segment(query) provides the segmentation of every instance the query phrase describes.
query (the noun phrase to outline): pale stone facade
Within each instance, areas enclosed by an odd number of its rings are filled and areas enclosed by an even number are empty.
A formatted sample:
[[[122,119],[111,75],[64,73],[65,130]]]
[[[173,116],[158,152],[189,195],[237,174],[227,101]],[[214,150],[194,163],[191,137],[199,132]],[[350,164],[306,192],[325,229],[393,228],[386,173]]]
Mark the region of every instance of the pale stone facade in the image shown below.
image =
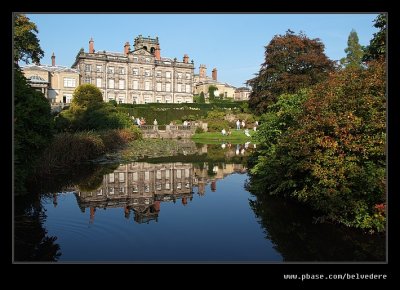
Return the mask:
[[[222,83],[217,81],[217,70],[215,67],[212,71],[212,76],[211,78],[207,76],[207,69],[205,65],[201,64],[199,68],[199,74],[194,75],[194,83],[193,94],[199,95],[202,91],[207,99],[209,98],[208,93],[208,88],[211,86],[215,86],[219,90],[215,93],[218,95],[222,94],[224,98],[230,98],[234,99],[236,87],[233,86],[227,83]]]
[[[89,42],[89,52],[81,52],[72,67],[80,71],[80,84],[89,83],[93,84],[99,88],[103,95],[104,101],[115,100],[119,103],[134,103],[138,104],[149,103],[189,103],[193,102],[193,96],[194,66],[193,61],[189,63],[189,57],[184,55],[182,63],[176,59],[165,58],[160,56],[160,48],[158,38],[142,37],[141,35],[135,38],[133,51],[130,50],[130,43],[125,44],[123,53],[100,51],[94,51],[94,43],[92,39]]]
[[[239,87],[235,92],[234,96],[234,100],[237,101],[249,100],[249,96],[251,92],[252,91],[248,88],[244,87]]]
[[[44,94],[51,104],[69,103],[71,102],[73,93],[75,89],[79,84],[79,73],[77,70],[63,66],[59,66],[55,64],[55,57],[53,53],[52,60],[52,65],[47,65],[33,64],[22,67],[22,71],[27,79],[29,84],[34,88],[44,93]]]

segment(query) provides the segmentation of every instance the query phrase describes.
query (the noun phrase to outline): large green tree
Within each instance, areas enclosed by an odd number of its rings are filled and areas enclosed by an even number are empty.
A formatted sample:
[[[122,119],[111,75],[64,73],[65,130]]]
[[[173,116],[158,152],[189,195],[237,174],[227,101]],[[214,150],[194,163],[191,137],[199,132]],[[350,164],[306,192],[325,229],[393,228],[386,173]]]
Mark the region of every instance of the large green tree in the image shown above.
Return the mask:
[[[362,59],[364,54],[362,47],[359,43],[359,39],[356,31],[353,29],[350,33],[348,38],[347,45],[348,45],[346,49],[345,48],[346,56],[346,57],[342,59],[341,60],[342,65],[346,66],[347,67],[361,67],[362,63]]]
[[[39,40],[37,37],[38,30],[36,24],[30,21],[30,19],[23,14],[16,14],[14,20],[14,60],[16,64],[19,61],[23,61],[28,64],[30,60],[35,63],[39,63],[40,59],[44,56],[44,52],[40,47]]]
[[[35,24],[31,22],[25,15],[19,14],[14,17],[14,59],[15,63],[14,74],[14,170],[14,189],[16,193],[21,193],[25,191],[25,186],[27,178],[31,174],[36,162],[43,150],[48,144],[52,137],[52,129],[53,123],[50,111],[50,104],[43,94],[30,87],[25,78],[18,65],[19,60],[27,63],[31,60],[37,63],[43,55],[43,51],[40,47],[36,34],[38,32]]]
[[[374,33],[373,37],[370,42],[370,44],[363,50],[365,51],[363,59],[364,61],[368,61],[375,60],[381,58],[385,59],[386,53],[386,37],[387,19],[385,14],[379,14],[374,21],[375,22],[374,27],[378,28],[379,30],[378,32]]]
[[[88,107],[93,105],[98,104],[103,102],[103,99],[101,91],[95,86],[91,84],[83,84],[78,86],[75,90],[73,94],[72,104],[76,106],[83,107]]]
[[[278,96],[284,93],[295,93],[300,89],[309,87],[327,78],[330,72],[334,70],[334,63],[324,54],[324,44],[318,39],[311,39],[302,33],[295,35],[293,31],[288,30],[285,35],[276,35],[265,48],[265,61],[255,78],[247,81],[247,84],[253,88],[249,98],[249,103],[250,107],[254,112],[259,114],[265,112],[267,107],[276,102]]]
[[[199,103],[205,103],[205,98],[203,90],[200,94],[199,99]]]

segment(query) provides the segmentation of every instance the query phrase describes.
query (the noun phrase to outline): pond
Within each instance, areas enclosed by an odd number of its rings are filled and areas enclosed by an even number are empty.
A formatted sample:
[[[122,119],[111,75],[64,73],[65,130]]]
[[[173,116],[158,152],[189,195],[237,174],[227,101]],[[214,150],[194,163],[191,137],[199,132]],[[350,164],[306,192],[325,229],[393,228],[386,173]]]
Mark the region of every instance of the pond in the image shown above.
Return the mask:
[[[37,214],[35,233],[30,236],[28,227],[21,226],[22,222],[16,222],[16,260],[27,261],[32,260],[80,262],[209,262],[217,261],[244,262],[321,261],[385,261],[385,237],[377,235],[372,236],[335,225],[315,223],[311,214],[305,209],[293,204],[258,193],[249,193],[246,185],[249,179],[246,166],[249,153],[254,150],[254,144],[194,144],[185,142],[183,153],[178,150],[174,156],[143,156],[134,161],[114,162],[83,166],[68,176],[58,175],[38,182],[39,186],[36,190],[42,193],[36,202]],[[26,244],[23,239],[30,239],[31,250]],[[23,219],[16,209],[16,220]],[[33,236],[38,237],[35,245]]]

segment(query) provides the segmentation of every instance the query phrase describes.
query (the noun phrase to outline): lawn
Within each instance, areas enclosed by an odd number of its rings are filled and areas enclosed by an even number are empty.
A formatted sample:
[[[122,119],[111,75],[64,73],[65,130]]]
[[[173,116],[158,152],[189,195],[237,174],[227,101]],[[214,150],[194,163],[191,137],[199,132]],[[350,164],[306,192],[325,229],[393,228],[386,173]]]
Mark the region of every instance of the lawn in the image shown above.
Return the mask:
[[[248,137],[244,134],[244,130],[231,130],[231,135],[227,136],[223,136],[221,132],[207,132],[193,135],[192,138],[193,140],[198,141],[242,141],[246,142],[247,141],[251,141],[252,137]],[[249,134],[252,136],[255,132],[251,130],[249,130]]]

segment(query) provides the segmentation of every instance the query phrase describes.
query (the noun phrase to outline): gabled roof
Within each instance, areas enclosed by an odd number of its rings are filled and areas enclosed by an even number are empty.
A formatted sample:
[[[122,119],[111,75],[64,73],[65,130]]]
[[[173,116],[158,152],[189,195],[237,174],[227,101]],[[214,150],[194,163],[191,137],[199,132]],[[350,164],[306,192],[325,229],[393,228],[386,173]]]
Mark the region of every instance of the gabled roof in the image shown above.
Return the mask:
[[[151,53],[142,48],[138,49],[137,49],[132,52],[135,55],[139,55],[154,56]]]
[[[33,75],[33,76],[27,78],[27,80],[33,83],[48,83],[48,81],[47,81],[41,77],[37,75]]]

